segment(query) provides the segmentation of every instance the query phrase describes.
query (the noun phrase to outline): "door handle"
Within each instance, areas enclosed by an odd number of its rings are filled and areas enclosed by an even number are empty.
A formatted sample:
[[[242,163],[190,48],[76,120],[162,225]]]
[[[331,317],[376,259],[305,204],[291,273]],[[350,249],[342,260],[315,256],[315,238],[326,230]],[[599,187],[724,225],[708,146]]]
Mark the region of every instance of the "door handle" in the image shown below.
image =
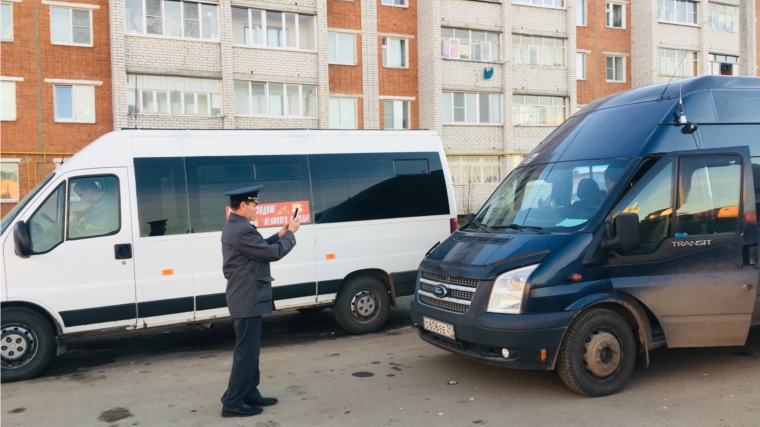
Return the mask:
[[[758,245],[752,245],[750,246],[744,246],[744,259],[745,265],[753,266],[758,264]]]
[[[132,249],[131,244],[116,244],[114,248],[115,252],[115,259],[119,260],[122,259],[132,259]]]

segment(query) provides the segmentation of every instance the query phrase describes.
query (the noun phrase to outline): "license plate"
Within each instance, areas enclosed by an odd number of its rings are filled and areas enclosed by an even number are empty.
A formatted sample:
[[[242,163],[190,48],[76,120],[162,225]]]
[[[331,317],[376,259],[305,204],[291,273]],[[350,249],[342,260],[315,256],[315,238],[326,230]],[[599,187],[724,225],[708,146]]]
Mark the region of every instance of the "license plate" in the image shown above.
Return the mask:
[[[440,335],[455,341],[455,334],[454,325],[453,325],[435,320],[423,316],[423,325],[424,329]]]

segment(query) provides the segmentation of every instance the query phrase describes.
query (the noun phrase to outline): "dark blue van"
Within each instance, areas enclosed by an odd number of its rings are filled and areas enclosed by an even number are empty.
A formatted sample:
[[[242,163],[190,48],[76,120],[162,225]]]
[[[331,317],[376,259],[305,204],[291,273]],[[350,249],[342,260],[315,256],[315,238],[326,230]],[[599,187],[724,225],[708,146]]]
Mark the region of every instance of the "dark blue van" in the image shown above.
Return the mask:
[[[469,214],[468,223],[431,251],[421,264],[411,310],[421,338],[432,345],[482,362],[510,368],[537,370],[557,369],[567,387],[588,397],[617,393],[631,377],[638,357],[648,366],[648,351],[658,347],[744,346],[750,326],[760,326],[760,300],[758,292],[758,230],[756,201],[760,190],[760,78],[705,76],[644,87],[613,95],[590,104],[556,129],[504,181],[476,215]]]

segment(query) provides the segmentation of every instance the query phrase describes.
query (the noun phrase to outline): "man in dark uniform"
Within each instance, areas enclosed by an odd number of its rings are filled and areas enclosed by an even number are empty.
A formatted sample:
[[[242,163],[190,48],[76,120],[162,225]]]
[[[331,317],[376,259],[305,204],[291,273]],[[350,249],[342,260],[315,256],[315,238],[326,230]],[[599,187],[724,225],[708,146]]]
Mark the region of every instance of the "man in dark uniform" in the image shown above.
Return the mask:
[[[277,399],[263,397],[258,390],[260,379],[259,367],[262,315],[271,313],[273,309],[270,263],[281,259],[291,251],[296,243],[294,234],[300,226],[300,221],[295,219],[284,226],[277,234],[265,239],[250,222],[255,215],[259,192],[263,186],[259,185],[225,193],[230,199],[231,213],[222,231],[223,271],[227,281],[226,298],[236,335],[236,342],[228,388],[221,399],[223,405],[222,416],[227,417],[256,415],[262,412],[262,407],[277,404]]]

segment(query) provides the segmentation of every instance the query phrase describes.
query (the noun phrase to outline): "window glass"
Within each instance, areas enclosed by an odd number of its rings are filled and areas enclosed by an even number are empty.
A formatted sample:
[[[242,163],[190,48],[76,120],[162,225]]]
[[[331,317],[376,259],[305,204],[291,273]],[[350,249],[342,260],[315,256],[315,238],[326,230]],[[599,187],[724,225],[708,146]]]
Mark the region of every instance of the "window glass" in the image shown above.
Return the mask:
[[[664,239],[668,237],[672,214],[672,197],[673,163],[672,159],[665,159],[654,166],[623,198],[613,210],[613,217],[622,212],[632,212],[638,214],[639,222],[640,248],[630,254],[649,254],[654,253]]]
[[[163,35],[162,10],[161,0],[145,0],[146,14],[146,29],[148,34]],[[192,5],[197,7],[197,3]]]
[[[78,85],[73,87],[75,100],[75,121],[85,123],[95,123],[95,103],[94,86],[80,86]]]
[[[375,153],[371,154],[317,155],[309,156],[310,168],[314,190],[315,218],[316,223],[328,223],[371,220],[449,214],[448,197],[439,158],[436,153],[411,153],[397,154]],[[426,173],[423,160],[427,160],[430,173]]]
[[[0,120],[16,120],[16,82],[12,81],[0,81]]]
[[[174,0],[164,0],[165,22],[166,26],[165,31],[165,36],[176,37],[182,37],[182,31],[181,2]]]
[[[296,27],[296,14],[286,13],[288,14],[284,14],[285,20],[285,31],[284,35],[285,43],[285,47],[292,48],[297,48]]]
[[[676,213],[675,232],[675,238],[699,235],[730,233],[735,233],[738,229],[738,225],[741,189],[741,158],[734,156],[695,156],[681,158],[679,162],[679,182]]]
[[[65,185],[61,184],[42,204],[32,216],[27,224],[30,237],[32,254],[46,253],[63,241],[64,223],[65,191]]]
[[[260,114],[262,115],[267,114],[266,109],[266,85],[259,83],[251,83],[252,105],[252,115]]]
[[[241,81],[235,80],[234,83],[235,111],[236,114],[241,115],[248,115],[251,113],[250,108],[249,87],[250,83],[247,81]]]
[[[515,96],[513,99],[513,115],[515,124],[538,124],[551,125],[560,124],[565,121],[566,113],[565,100],[561,97],[539,96]]]
[[[408,108],[409,102],[399,100],[395,101],[391,100],[385,100],[383,105],[384,109],[384,129],[409,129],[409,119],[408,121],[409,112]]]
[[[267,39],[267,45],[271,47],[282,47],[282,37],[283,33],[282,20],[282,12],[266,11]]]
[[[81,10],[72,10],[73,32],[73,43],[78,44],[91,44],[90,18],[90,12]]]
[[[300,115],[299,104],[300,101],[299,96],[299,85],[286,85],[287,114],[287,115],[292,116],[296,116]]]
[[[284,162],[282,163],[258,163],[254,165],[254,175],[256,180],[282,180],[299,179],[301,178],[299,162]]]
[[[339,128],[354,129],[357,127],[356,114],[356,100],[352,98],[330,98],[330,128]]]
[[[314,50],[315,48],[315,20],[313,15],[298,15],[299,37],[299,49]]]
[[[198,7],[198,3],[183,2],[184,22],[184,31],[185,37],[192,38],[200,38],[200,23]]]
[[[1,161],[0,164],[0,200],[7,202],[15,202],[19,200],[19,163],[14,161],[14,162]]]
[[[202,39],[210,39],[214,40],[219,39],[219,33],[217,13],[217,6],[209,4],[201,3],[202,25]]]
[[[317,89],[315,85],[302,85],[301,89],[303,100],[303,117],[317,117]]]
[[[696,24],[697,6],[697,2],[695,2],[684,0],[658,0],[657,5],[657,19],[661,21],[688,24]]]
[[[51,29],[52,41],[55,43],[72,43],[71,9],[67,8],[51,7]]]
[[[250,34],[250,40],[253,45],[264,45],[263,20],[264,12],[260,10],[251,10],[251,26],[252,30]]]
[[[76,178],[69,181],[70,188],[69,197],[69,216],[68,239],[75,239],[93,237],[114,234],[120,229],[119,180],[114,176],[97,176],[95,177]]]
[[[142,0],[126,0],[125,8],[126,10],[126,29],[127,33],[143,33],[143,5]]]
[[[232,17],[233,39],[233,44],[251,44],[249,22],[249,10],[246,8],[236,7],[232,7]]]
[[[586,53],[576,53],[576,79],[581,80],[586,79]]]
[[[269,95],[269,115],[274,116],[282,116],[284,113],[284,91],[283,84],[275,83],[268,83]]]
[[[13,29],[12,8],[11,4],[5,3],[0,3],[0,40],[6,40],[8,41],[13,40]]]
[[[582,26],[586,26],[586,0],[576,0],[576,25]]]
[[[564,39],[534,36],[517,35],[513,35],[513,42],[512,46],[513,60],[516,64],[531,65],[560,66],[565,66],[565,56]]]
[[[182,158],[134,158],[134,164],[140,237],[182,234],[190,232],[187,198],[187,187],[185,177],[184,162]]]
[[[69,120],[74,118],[73,105],[73,90],[72,86],[59,86],[55,86],[55,116],[56,120],[61,119],[67,119]]]

